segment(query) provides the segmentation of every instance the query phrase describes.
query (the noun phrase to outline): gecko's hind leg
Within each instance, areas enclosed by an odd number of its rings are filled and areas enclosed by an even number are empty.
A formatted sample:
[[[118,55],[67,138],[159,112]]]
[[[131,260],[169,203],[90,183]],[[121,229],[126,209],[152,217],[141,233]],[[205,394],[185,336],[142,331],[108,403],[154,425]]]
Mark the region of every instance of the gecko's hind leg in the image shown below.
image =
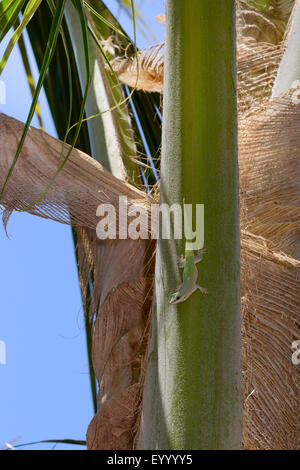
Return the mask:
[[[201,286],[196,284],[195,287],[200,290],[202,294],[208,294],[208,290],[205,288],[201,287]]]

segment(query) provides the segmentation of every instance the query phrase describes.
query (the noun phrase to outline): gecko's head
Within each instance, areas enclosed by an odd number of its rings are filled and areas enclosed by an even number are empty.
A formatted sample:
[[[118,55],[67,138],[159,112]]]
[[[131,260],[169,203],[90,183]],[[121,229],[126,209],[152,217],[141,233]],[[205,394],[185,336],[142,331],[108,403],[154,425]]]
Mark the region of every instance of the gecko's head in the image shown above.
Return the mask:
[[[179,302],[180,300],[180,295],[179,291],[177,292],[176,292],[173,294],[172,295],[169,302],[171,304],[175,304]]]

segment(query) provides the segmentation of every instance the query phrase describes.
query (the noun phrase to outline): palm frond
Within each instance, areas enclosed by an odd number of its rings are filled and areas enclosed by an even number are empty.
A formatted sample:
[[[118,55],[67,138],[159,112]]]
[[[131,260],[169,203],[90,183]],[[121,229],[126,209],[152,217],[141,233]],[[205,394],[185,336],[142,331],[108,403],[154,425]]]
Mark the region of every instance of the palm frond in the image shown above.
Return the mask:
[[[25,70],[26,75],[30,90],[32,98],[33,98],[36,90],[32,72],[24,40],[22,35],[21,35],[18,40],[18,44],[22,59]],[[36,105],[36,115],[37,115],[41,130],[43,128],[43,124],[42,119],[40,107],[38,103]],[[17,20],[16,27],[17,25],[18,27],[19,23]]]
[[[137,58],[134,46],[134,42],[124,31],[116,20],[102,3],[93,0],[89,0],[88,4],[103,17],[107,20],[108,23],[99,22],[94,14],[89,14],[89,23],[97,40],[104,49],[109,60],[110,64],[105,59],[106,68],[112,70],[112,62],[124,54],[134,59],[138,73],[133,81],[131,91],[128,87],[120,92],[120,86],[118,78],[112,73],[107,73],[106,75],[112,96],[111,106],[119,102],[123,92],[128,101],[127,111],[125,108],[119,108],[115,111],[114,122],[118,128],[119,136],[122,146],[124,146],[123,157],[125,167],[128,166],[129,181],[136,183],[132,180],[133,170],[133,157],[135,161],[141,160],[142,164],[150,160],[152,165],[151,156],[155,156],[158,151],[160,143],[161,127],[161,122],[157,115],[157,111],[160,107],[160,97],[154,95],[150,98],[145,94],[135,92],[132,95],[132,91],[137,84],[137,77],[140,73],[140,54]],[[145,171],[140,165],[140,171],[146,187],[151,187],[157,182],[156,171],[150,164],[150,168]],[[128,117],[127,113],[131,113],[130,121],[134,131],[136,149],[132,149],[132,130],[128,135]],[[140,121],[146,113],[148,116],[147,121],[144,121],[145,127],[143,136],[139,134],[140,126]],[[143,188],[143,184],[139,181],[138,186]],[[116,29],[122,32],[122,35],[117,34]],[[153,146],[154,138],[156,143]],[[142,107],[139,102],[143,102]],[[146,159],[143,155],[147,155]],[[113,28],[108,25],[113,25]]]
[[[139,75],[138,72],[138,65],[135,57],[133,56],[126,58],[119,57],[113,60],[110,65],[121,81],[131,87],[133,87],[137,79],[138,79],[136,87],[148,92],[156,92],[161,93],[163,85],[163,73],[164,57],[163,53],[164,45],[165,44],[161,43],[139,52]]]
[[[21,23],[19,25],[12,36],[0,62],[0,76],[6,64],[10,54],[13,48],[19,39],[23,31],[26,27],[35,13],[39,6],[42,0],[30,0],[27,5],[24,12]],[[4,32],[5,30],[10,27],[10,23],[9,18],[4,28]],[[18,19],[16,17],[15,21]],[[1,42],[1,37],[0,40]]]
[[[20,141],[17,148],[15,156],[2,187],[0,195],[0,200],[1,200],[5,191],[6,186],[12,174],[22,149],[30,124],[35,111],[38,98],[40,92],[48,69],[50,63],[54,52],[57,39],[59,33],[64,11],[65,1],[67,0],[59,0],[57,3],[55,13],[51,27],[49,38],[47,45],[46,51],[44,56],[40,74],[33,99],[31,105],[26,122]],[[30,15],[31,9],[27,11],[29,17]],[[34,6],[30,4],[31,8]]]
[[[238,24],[244,37],[251,37],[260,42],[265,42],[275,44],[279,44],[283,37],[287,24],[289,18],[296,0],[239,0],[240,7],[238,11]]]
[[[10,29],[12,27],[13,27],[24,4],[26,0],[2,0],[0,4],[0,40],[1,42]]]

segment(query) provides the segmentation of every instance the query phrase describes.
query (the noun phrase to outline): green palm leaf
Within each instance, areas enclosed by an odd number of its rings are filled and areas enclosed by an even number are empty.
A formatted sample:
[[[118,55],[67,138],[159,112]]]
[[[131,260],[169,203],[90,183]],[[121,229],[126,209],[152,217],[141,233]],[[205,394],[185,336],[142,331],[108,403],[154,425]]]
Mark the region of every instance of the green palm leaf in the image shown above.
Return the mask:
[[[105,24],[108,26],[119,35],[126,37],[126,35],[118,28],[112,23],[105,18],[104,16],[99,13],[86,2],[84,0],[84,6],[94,15]]]
[[[6,49],[0,62],[0,76],[6,64],[10,54],[14,46],[19,39],[23,31],[30,20],[35,13],[41,2],[41,0],[30,0],[27,5],[21,22],[19,26],[18,26],[9,42],[9,43]],[[5,30],[9,26],[9,22],[7,22]],[[16,18],[15,20],[17,20],[17,16]]]
[[[26,74],[27,79],[32,97],[34,97],[35,91],[36,90],[33,76],[25,44],[22,34],[19,39],[18,44],[22,59]],[[38,102],[36,105],[36,114],[38,118],[39,122],[40,128],[43,129],[43,124],[42,119],[41,112]],[[19,24],[18,19],[14,27],[19,26]]]
[[[26,0],[19,0],[15,1],[9,0],[3,0],[0,4],[0,40],[1,42],[10,29],[15,23],[22,8]]]
[[[0,201],[3,195],[7,184],[11,176],[20,154],[32,119],[34,114],[38,98],[40,92],[50,63],[54,52],[57,39],[59,33],[64,11],[65,1],[67,0],[58,0],[51,28],[49,39],[47,45],[39,78],[35,93],[32,102],[25,126],[19,143],[17,149],[16,154],[13,161],[8,174],[3,185],[0,196]]]

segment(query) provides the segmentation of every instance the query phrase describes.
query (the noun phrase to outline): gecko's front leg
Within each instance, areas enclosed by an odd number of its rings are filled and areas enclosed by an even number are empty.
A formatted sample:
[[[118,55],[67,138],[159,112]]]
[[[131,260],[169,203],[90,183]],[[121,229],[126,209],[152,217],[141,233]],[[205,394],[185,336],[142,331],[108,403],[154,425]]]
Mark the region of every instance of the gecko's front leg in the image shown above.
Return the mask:
[[[202,286],[196,284],[195,286],[195,290],[198,289],[199,289],[201,293],[205,295],[206,294],[208,294],[208,290],[207,289],[202,287]]]

